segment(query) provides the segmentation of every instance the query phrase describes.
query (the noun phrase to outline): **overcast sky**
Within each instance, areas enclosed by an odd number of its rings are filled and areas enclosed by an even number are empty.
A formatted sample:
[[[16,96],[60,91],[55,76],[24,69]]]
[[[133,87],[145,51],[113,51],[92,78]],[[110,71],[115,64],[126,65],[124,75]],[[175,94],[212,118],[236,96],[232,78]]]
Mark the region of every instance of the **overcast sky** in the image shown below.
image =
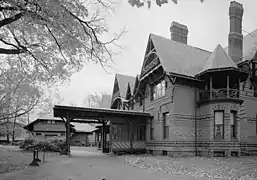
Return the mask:
[[[187,26],[189,30],[188,39],[188,44],[211,51],[220,43],[223,47],[227,46],[227,42],[229,30],[229,18],[228,13],[230,0],[207,0],[203,3],[200,3],[200,0],[180,0],[178,5],[173,4],[172,2],[160,8],[155,5],[149,10],[145,7],[140,9],[131,7],[127,2],[127,0],[121,0],[115,7],[115,12],[107,21],[111,33],[121,31],[125,26],[127,31],[126,35],[121,38],[119,42],[124,48],[119,56],[115,57],[114,61],[115,61],[114,69],[107,69],[111,74],[107,74],[100,65],[95,65],[89,64],[81,71],[73,75],[68,86],[64,87],[60,91],[65,100],[62,104],[68,104],[72,103],[80,105],[84,97],[89,93],[102,92],[112,93],[115,73],[125,74],[134,76],[139,73],[141,68],[149,34],[152,33],[168,38],[170,38],[169,28],[172,21],[176,21]],[[257,6],[257,0],[237,0],[244,5],[243,30],[249,33],[257,28],[257,24],[256,20],[257,14],[256,8]]]

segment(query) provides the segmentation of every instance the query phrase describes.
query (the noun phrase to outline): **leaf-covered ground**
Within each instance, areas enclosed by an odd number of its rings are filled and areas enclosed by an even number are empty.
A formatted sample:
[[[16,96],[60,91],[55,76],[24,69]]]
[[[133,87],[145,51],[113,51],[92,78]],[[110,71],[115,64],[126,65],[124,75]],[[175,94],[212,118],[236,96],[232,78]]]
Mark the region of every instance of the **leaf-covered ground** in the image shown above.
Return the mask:
[[[125,163],[131,165],[135,167],[144,169],[148,169],[155,172],[159,172],[167,174],[171,174],[183,176],[188,176],[189,180],[192,176],[202,179],[242,180],[257,180],[257,156],[245,157],[240,157],[238,158],[234,157],[226,158],[222,157],[218,158],[194,157],[182,158],[174,158],[166,156],[161,156],[133,155],[125,155]]]

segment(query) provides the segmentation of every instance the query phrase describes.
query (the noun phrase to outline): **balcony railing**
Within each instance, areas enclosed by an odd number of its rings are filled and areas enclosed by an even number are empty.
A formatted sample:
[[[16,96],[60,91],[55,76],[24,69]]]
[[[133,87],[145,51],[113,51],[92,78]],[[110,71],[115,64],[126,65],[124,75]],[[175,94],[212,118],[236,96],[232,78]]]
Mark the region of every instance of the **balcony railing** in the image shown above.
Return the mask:
[[[210,90],[203,91],[199,93],[200,97],[199,96],[201,102],[202,101],[210,100],[225,99],[239,99],[239,92],[241,92],[237,89],[228,89],[224,88],[220,89],[212,89],[211,93]]]

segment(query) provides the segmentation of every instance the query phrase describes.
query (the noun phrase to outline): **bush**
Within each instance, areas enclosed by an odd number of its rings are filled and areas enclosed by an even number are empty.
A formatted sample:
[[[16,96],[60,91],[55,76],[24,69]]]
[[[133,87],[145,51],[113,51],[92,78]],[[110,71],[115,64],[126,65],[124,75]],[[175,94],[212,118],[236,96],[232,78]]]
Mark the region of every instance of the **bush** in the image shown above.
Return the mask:
[[[54,139],[38,141],[34,139],[26,139],[20,146],[20,148],[26,151],[31,151],[35,150],[35,149],[43,152],[45,147],[45,151],[52,152],[61,152],[65,147],[65,141],[61,140]]]
[[[19,147],[20,149],[24,149],[29,146],[36,144],[36,140],[32,138],[27,138],[29,139],[26,139],[21,143]]]

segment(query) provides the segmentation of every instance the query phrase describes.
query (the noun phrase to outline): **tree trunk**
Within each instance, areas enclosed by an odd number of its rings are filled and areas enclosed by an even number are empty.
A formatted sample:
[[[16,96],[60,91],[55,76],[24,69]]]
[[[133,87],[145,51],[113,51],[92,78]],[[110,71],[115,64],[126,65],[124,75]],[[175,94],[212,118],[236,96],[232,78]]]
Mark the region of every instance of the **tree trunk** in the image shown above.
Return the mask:
[[[7,117],[7,121],[6,132],[7,143],[11,142],[10,141],[9,132],[10,134],[9,129],[9,117]]]
[[[15,139],[15,133],[16,119],[16,115],[13,122],[12,138],[12,143],[14,143]]]

